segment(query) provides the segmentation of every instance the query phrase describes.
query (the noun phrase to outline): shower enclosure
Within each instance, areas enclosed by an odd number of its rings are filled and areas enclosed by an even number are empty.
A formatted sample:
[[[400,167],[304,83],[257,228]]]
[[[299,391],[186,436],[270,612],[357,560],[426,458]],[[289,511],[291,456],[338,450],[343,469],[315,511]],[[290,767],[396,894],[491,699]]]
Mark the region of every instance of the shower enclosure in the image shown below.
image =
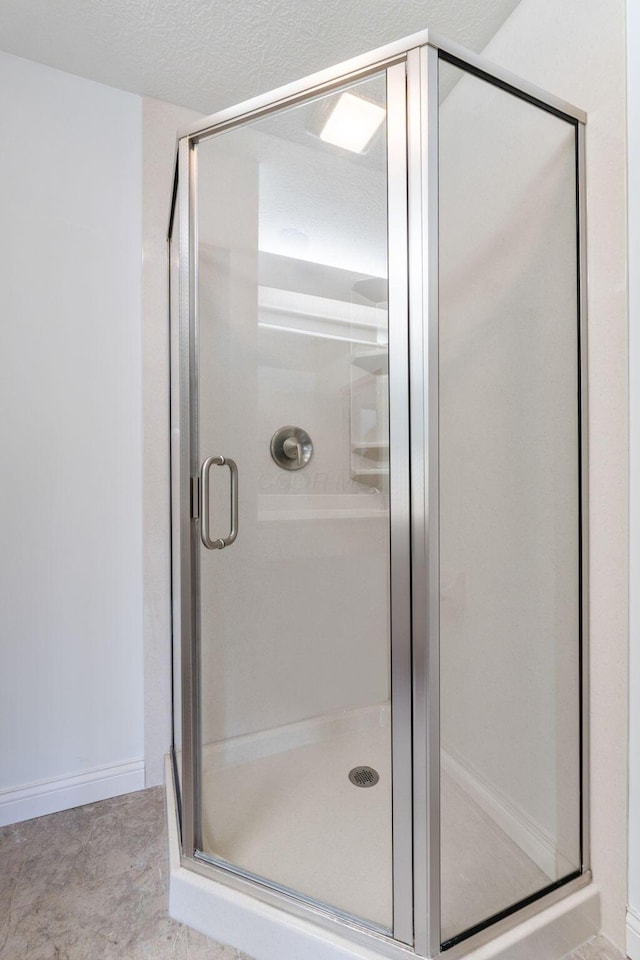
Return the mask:
[[[555,901],[589,881],[586,749],[587,598],[584,202],[584,113],[441,39],[424,32],[198,122],[181,134],[170,226],[173,645],[173,759],[183,865],[222,885],[385,954],[430,956],[511,925],[518,910]]]

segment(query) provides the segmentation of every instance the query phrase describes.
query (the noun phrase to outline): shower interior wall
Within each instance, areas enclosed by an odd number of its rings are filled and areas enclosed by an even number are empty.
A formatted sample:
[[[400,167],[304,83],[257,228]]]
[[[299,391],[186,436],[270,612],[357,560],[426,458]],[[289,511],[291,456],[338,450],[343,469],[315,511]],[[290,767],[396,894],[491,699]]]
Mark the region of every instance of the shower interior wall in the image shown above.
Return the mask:
[[[569,0],[560,6],[552,0],[522,0],[485,50],[486,57],[580,106],[588,113],[586,154],[589,360],[589,527],[590,789],[591,867],[601,895],[601,929],[624,953],[627,843],[628,698],[627,683],[628,590],[627,579],[628,484],[627,480],[628,378],[627,309],[625,67],[625,4],[620,0]]]
[[[575,127],[447,65],[440,66],[449,88],[440,111],[440,558],[441,740],[443,769],[450,773],[551,878],[569,874],[579,865],[579,694],[578,471],[576,259],[575,234]]]
[[[295,292],[286,330],[270,325],[254,289],[272,291],[271,263],[286,275],[287,257],[257,249],[272,223],[259,221],[259,204],[278,209],[277,187],[258,185],[266,176],[247,155],[208,153],[206,142],[199,150],[199,331],[201,359],[210,375],[201,378],[199,418],[202,456],[221,453],[241,459],[241,536],[235,546],[202,571],[202,623],[215,625],[211,637],[202,635],[201,649],[203,682],[202,735],[204,743],[276,728],[302,720],[387,702],[389,696],[387,638],[387,569],[384,495],[351,480],[351,413],[352,345],[346,340],[304,334],[296,329]],[[311,462],[301,471],[283,471],[270,457],[270,436],[285,423],[301,426],[310,434],[315,448]],[[302,145],[286,144],[302,168],[321,161]],[[225,478],[213,475],[213,502],[226,503]],[[234,337],[229,339],[214,323],[222,315],[233,320]],[[227,370],[242,370],[242,383],[233,391],[225,379]],[[270,137],[250,129],[247,139]],[[212,520],[224,529],[225,516]],[[209,420],[216,440],[208,440]],[[224,576],[214,562],[224,561]]]

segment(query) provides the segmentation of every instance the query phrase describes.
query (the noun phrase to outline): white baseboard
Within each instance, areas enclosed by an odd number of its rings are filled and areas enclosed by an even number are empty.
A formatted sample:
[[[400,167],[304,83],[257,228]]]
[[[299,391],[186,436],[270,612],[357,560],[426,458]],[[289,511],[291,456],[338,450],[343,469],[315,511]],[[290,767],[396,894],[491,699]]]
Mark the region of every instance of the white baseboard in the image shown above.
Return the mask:
[[[208,766],[228,768],[300,747],[371,730],[379,727],[390,728],[390,705],[388,701],[377,705],[337,711],[307,720],[299,721],[253,733],[237,736],[203,746],[203,755]]]
[[[630,960],[640,960],[640,915],[628,906],[626,917],[626,953]]]
[[[0,791],[0,827],[97,801],[144,789],[144,760],[138,759],[129,762],[90,769],[74,776],[55,778]]]
[[[502,792],[449,750],[443,748],[441,755],[442,769],[494,822],[503,832],[519,846],[548,877],[555,878],[571,872],[572,868],[569,862],[564,863],[556,848],[555,840],[521,808]]]

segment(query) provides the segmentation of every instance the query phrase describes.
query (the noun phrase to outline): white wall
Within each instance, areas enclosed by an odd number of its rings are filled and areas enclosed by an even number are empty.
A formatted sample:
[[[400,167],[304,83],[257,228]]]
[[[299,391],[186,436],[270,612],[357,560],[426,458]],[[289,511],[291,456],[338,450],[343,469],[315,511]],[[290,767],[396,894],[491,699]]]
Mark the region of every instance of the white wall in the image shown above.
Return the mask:
[[[587,133],[588,249],[590,436],[590,523],[591,789],[592,869],[602,895],[602,931],[622,948],[625,939],[627,766],[627,421],[627,350],[625,136],[625,5],[623,0],[564,0],[523,0],[484,52],[491,59],[588,111]]]
[[[141,103],[138,97],[0,53],[0,113],[4,140],[0,157],[0,267],[2,462],[0,607],[2,614],[0,689],[0,817],[6,823],[143,786],[143,724],[140,346]]]
[[[629,766],[629,850],[627,932],[626,948],[629,957],[640,960],[640,62],[637,56],[637,45],[640,38],[640,5],[631,1],[627,5],[627,61],[628,183],[629,299],[630,447],[630,656],[629,705],[630,709]]]

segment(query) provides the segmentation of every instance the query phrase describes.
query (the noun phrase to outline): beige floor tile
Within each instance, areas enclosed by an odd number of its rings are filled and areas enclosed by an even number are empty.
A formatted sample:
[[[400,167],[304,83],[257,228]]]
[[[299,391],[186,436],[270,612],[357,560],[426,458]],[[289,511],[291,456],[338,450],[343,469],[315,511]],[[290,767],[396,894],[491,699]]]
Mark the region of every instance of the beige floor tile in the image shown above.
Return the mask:
[[[139,945],[154,941],[166,940],[177,934],[180,926],[168,917],[166,906],[166,883],[159,873],[147,866],[136,871],[130,871],[103,881],[96,881],[11,909],[6,939],[0,953],[2,960],[26,959],[33,960],[87,960],[94,957],[106,960],[125,958]],[[183,953],[186,958],[186,944]]]
[[[165,936],[137,944],[130,948],[127,953],[122,955],[122,960],[188,960],[187,934],[185,928],[180,927]]]
[[[29,842],[26,846],[27,855],[14,887],[13,906],[17,907],[63,894],[72,897],[78,889],[89,883],[148,868],[155,869],[159,876],[165,875],[167,860],[163,789],[156,788],[125,797],[90,805],[90,809],[78,808],[34,821]]]
[[[20,848],[25,849],[28,842],[33,835],[35,820],[30,820],[20,823],[13,824],[6,826],[0,827],[0,849],[2,849],[3,854],[8,851]]]
[[[227,945],[219,944],[215,942],[194,930],[187,929],[187,934],[188,960],[252,960],[234,948]]]
[[[623,955],[605,936],[598,936],[571,954],[566,960],[625,960]]]
[[[0,960],[251,960],[233,948],[218,943],[169,919],[167,912],[166,838],[163,790],[156,788],[0,829]],[[605,937],[597,937],[570,955],[565,960],[623,960],[622,956]],[[504,882],[510,882],[510,866],[506,860]],[[466,818],[471,821],[478,811],[466,811]]]
[[[3,928],[11,908],[19,878],[29,851],[31,838],[33,831],[33,820],[0,828],[0,861],[1,865],[0,874],[0,933]]]
[[[3,850],[1,859],[0,878],[0,928],[2,927],[11,908],[19,878],[23,868],[24,862],[24,858],[21,851],[15,850],[5,852]]]

